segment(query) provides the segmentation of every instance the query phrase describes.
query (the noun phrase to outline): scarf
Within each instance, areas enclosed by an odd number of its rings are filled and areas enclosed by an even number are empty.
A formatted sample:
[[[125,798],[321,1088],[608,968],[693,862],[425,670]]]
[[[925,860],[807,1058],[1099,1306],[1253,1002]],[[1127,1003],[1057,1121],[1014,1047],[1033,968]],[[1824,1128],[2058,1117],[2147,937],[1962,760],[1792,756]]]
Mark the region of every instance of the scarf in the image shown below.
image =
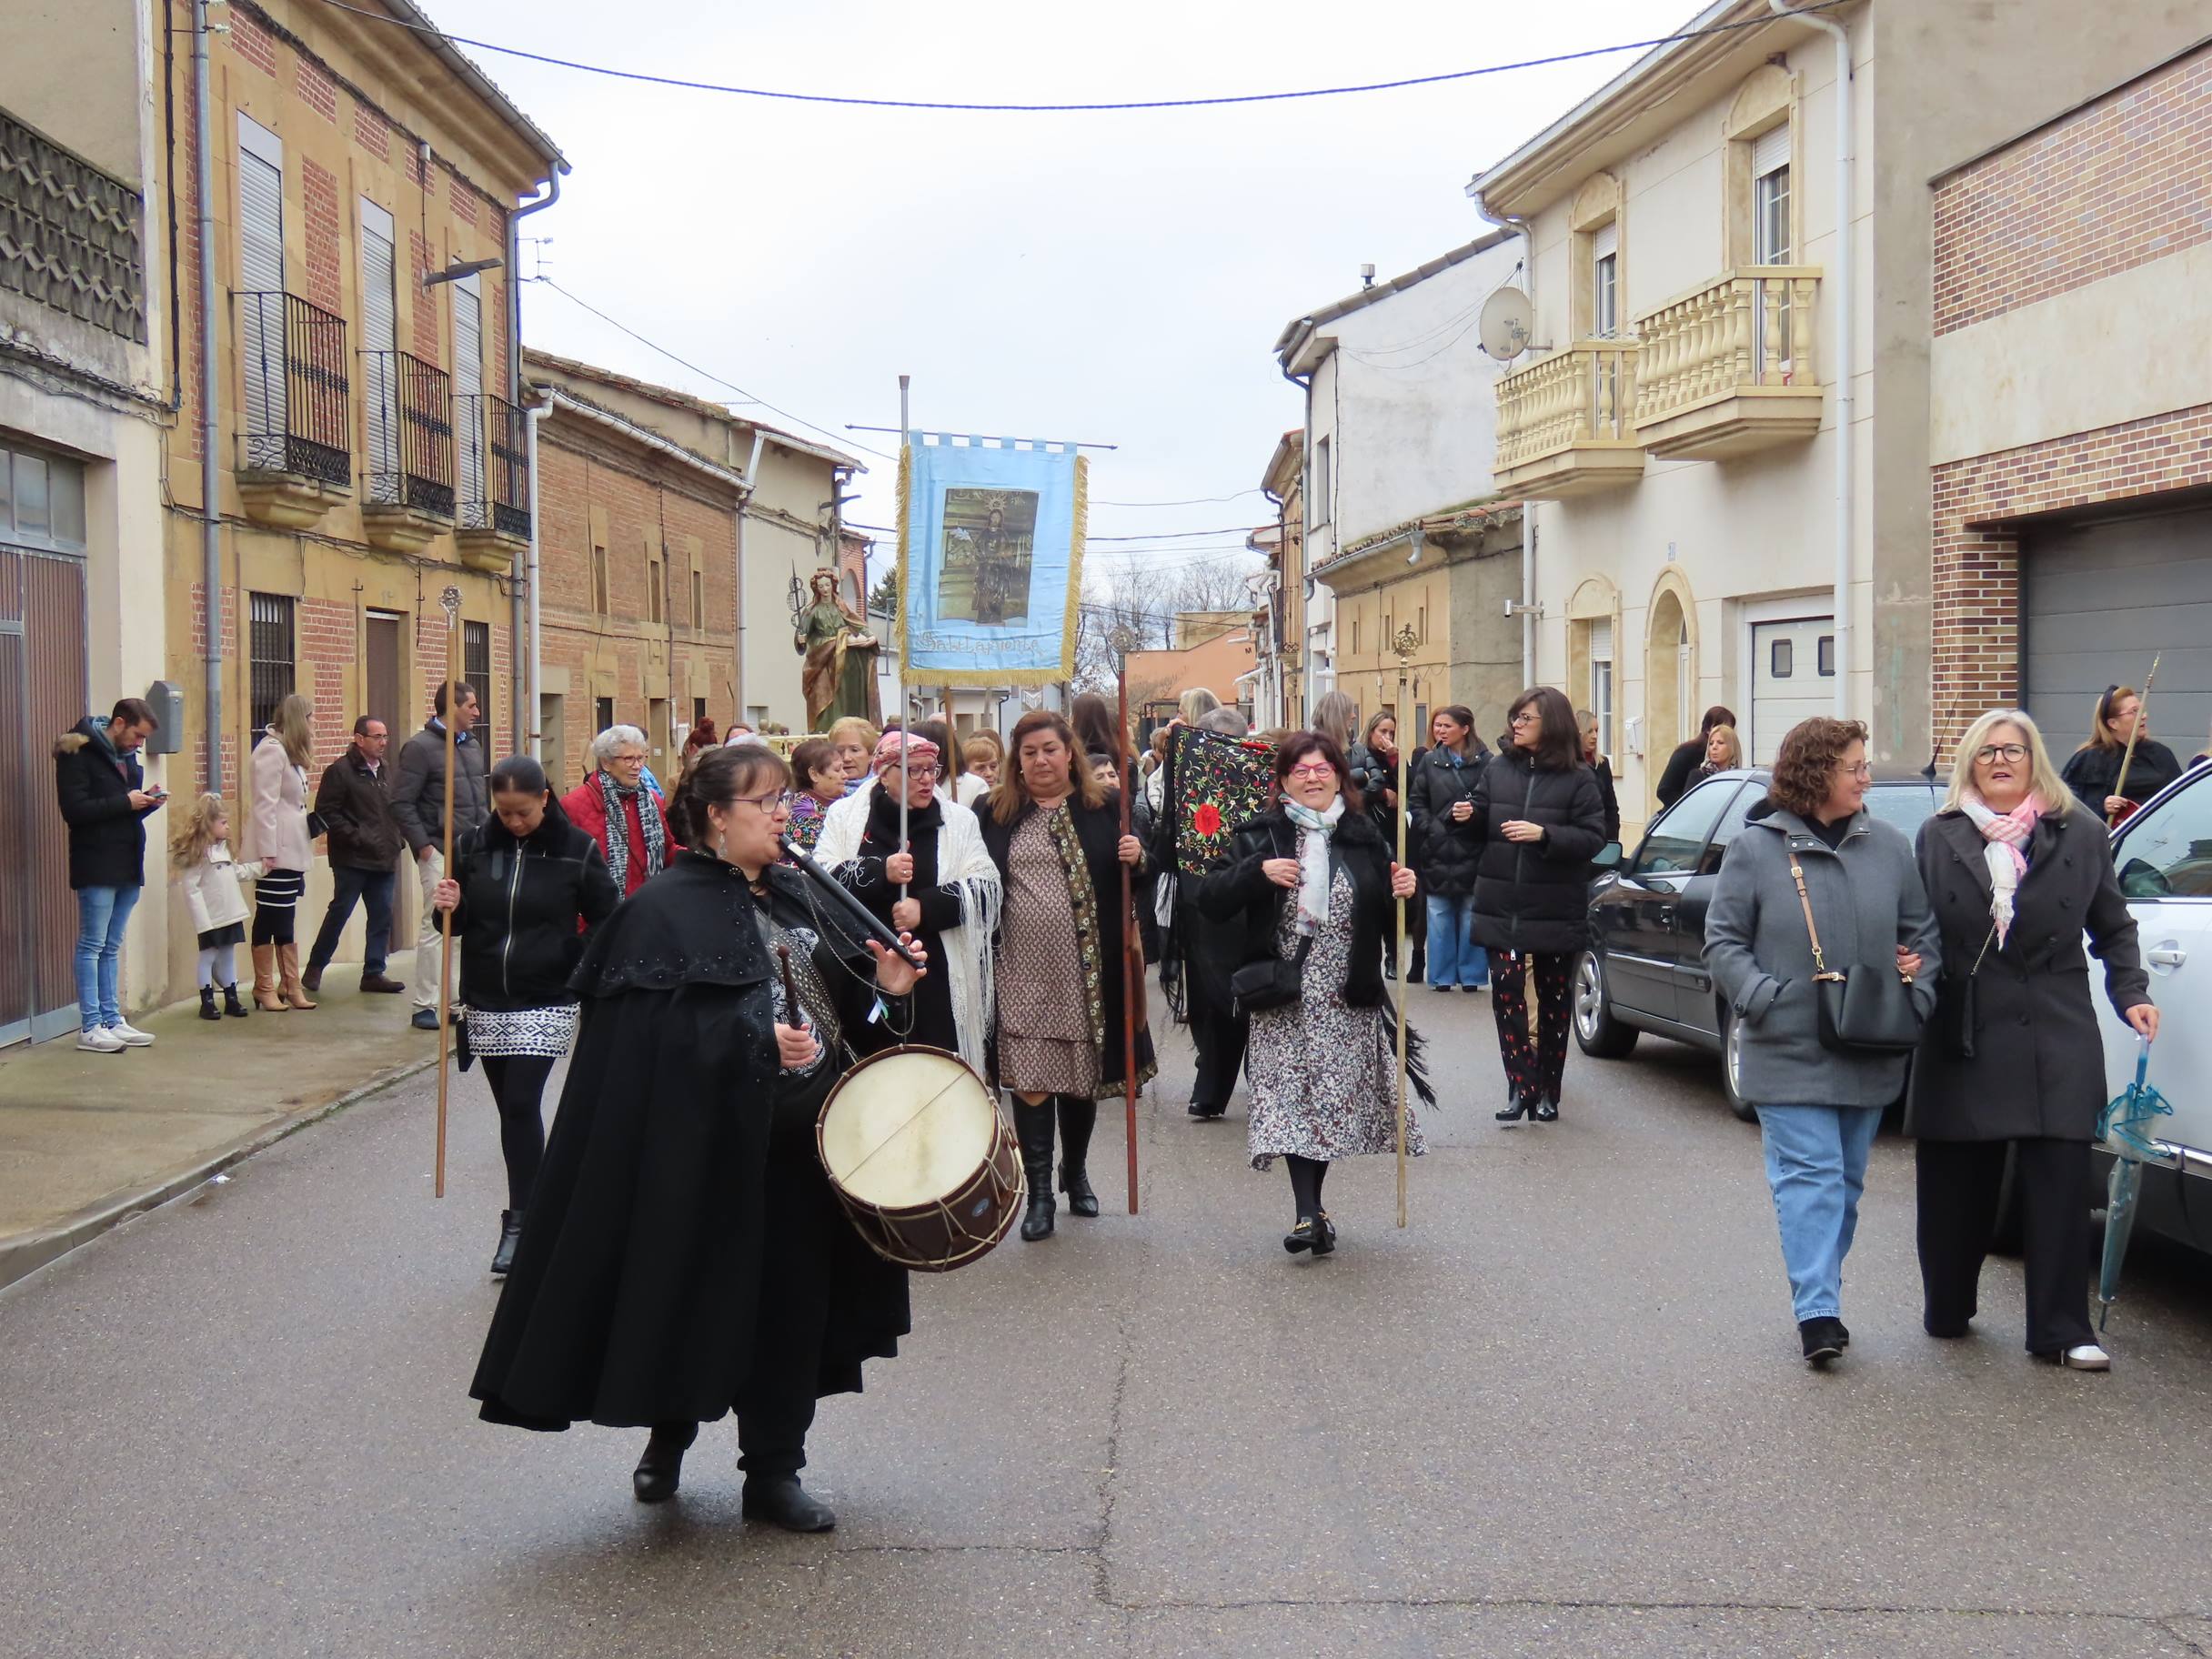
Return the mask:
[[[2030,840],[2043,808],[2040,799],[2032,793],[2008,813],[1998,815],[1976,793],[1970,790],[1962,795],[1961,807],[1986,840],[1985,858],[1992,880],[1991,914],[1999,950],[2003,950],[2014,916],[2015,893],[2028,866],[2023,849]]]
[[[625,789],[603,769],[597,774],[608,825],[606,853],[616,893],[626,894],[630,851],[624,804],[634,799],[638,804],[644,844],[645,872],[648,879],[660,872],[665,864],[666,835],[658,796],[641,784]]]
[[[1302,933],[1315,933],[1327,920],[1330,876],[1328,845],[1344,812],[1343,799],[1341,793],[1323,812],[1287,799],[1282,803],[1289,820],[1302,830],[1299,856],[1302,877],[1298,900],[1298,930]]]

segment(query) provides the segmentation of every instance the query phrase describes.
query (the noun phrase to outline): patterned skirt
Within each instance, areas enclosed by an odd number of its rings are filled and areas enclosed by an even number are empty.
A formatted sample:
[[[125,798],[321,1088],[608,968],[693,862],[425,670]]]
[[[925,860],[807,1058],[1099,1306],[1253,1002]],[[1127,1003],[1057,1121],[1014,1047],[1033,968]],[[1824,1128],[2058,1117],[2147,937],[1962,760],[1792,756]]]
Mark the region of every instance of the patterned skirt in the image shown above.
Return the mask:
[[[538,1057],[558,1059],[569,1053],[579,1021],[579,1004],[508,1010],[461,1010],[467,1024],[470,1052],[480,1058]]]

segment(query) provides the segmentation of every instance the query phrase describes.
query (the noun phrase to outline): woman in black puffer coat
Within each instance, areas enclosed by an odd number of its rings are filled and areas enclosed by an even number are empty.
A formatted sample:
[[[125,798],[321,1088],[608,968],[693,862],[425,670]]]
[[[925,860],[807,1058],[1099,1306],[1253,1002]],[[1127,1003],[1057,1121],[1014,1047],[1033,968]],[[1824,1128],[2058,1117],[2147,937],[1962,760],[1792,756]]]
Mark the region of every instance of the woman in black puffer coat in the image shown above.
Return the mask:
[[[480,1061],[500,1116],[509,1199],[491,1270],[503,1277],[511,1264],[546,1143],[540,1098],[555,1061],[568,1052],[578,1020],[578,998],[568,983],[590,930],[608,918],[621,899],[596,839],[570,822],[554,799],[540,765],[528,756],[510,756],[493,768],[488,780],[492,814],[457,844],[453,874],[437,884],[432,901],[457,942],[459,989],[468,1053]]]
[[[1489,950],[1493,971],[1492,994],[1510,1096],[1497,1121],[1556,1121],[1565,1062],[1574,961],[1587,940],[1588,861],[1605,843],[1604,809],[1593,769],[1583,762],[1581,736],[1572,706],[1555,688],[1532,688],[1510,708],[1509,744],[1483,770],[1474,788],[1473,830],[1483,841],[1473,890],[1474,936]],[[1537,1017],[1532,1042],[1526,981],[1533,970]]]

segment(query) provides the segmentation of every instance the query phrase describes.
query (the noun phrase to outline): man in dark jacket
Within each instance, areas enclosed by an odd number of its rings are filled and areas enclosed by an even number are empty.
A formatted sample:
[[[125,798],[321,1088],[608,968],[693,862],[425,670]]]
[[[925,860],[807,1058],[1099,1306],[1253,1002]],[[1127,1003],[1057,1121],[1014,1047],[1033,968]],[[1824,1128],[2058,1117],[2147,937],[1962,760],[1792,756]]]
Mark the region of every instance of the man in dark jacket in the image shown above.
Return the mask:
[[[70,885],[76,894],[80,919],[74,962],[81,1027],[78,1048],[104,1053],[152,1043],[154,1037],[129,1026],[121,1016],[118,997],[119,953],[130,915],[144,888],[145,819],[166,802],[166,790],[146,788],[136,752],[158,725],[145,701],[126,698],[116,703],[107,720],[89,715],[54,744],[58,808],[68,828]]]
[[[433,718],[400,747],[390,799],[393,814],[416,860],[421,891],[421,910],[412,986],[415,1011],[411,1022],[417,1030],[437,1031],[441,953],[431,899],[444,873],[442,849],[445,773],[447,687],[442,681],[437,689]],[[477,690],[465,681],[455,683],[452,722],[455,744],[454,832],[456,840],[484,823],[489,810],[486,758],[482,745],[471,733],[480,710]]]
[[[384,759],[389,735],[384,722],[365,715],[355,721],[353,743],[322,774],[313,809],[327,825],[328,859],[333,879],[333,896],[312,948],[304,978],[306,989],[316,992],[357,900],[367,900],[367,918],[361,990],[366,992],[397,993],[407,987],[386,975],[397,859],[407,841],[391,808]]]
[[[1428,983],[1446,992],[1457,985],[1470,991],[1483,990],[1488,980],[1488,955],[1473,937],[1473,886],[1482,844],[1471,821],[1473,792],[1489,758],[1485,746],[1473,732],[1473,715],[1465,706],[1453,705],[1437,709],[1430,721],[1433,744],[1410,771],[1409,843],[1413,849],[1426,909]]]

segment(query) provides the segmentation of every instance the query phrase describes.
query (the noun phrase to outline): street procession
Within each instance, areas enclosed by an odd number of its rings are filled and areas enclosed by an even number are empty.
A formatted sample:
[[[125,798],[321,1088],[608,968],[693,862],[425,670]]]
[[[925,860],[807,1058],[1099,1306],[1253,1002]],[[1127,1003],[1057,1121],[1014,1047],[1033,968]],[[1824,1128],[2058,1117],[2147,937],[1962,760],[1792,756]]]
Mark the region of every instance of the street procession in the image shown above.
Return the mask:
[[[2212,99],[2205,18],[2163,4],[1714,0],[1687,16],[1612,0],[1498,9],[1041,17],[993,1],[840,15],[453,0],[435,23],[409,0],[25,0],[0,78],[0,1656],[779,1654],[2187,1655],[2212,1644]]]

